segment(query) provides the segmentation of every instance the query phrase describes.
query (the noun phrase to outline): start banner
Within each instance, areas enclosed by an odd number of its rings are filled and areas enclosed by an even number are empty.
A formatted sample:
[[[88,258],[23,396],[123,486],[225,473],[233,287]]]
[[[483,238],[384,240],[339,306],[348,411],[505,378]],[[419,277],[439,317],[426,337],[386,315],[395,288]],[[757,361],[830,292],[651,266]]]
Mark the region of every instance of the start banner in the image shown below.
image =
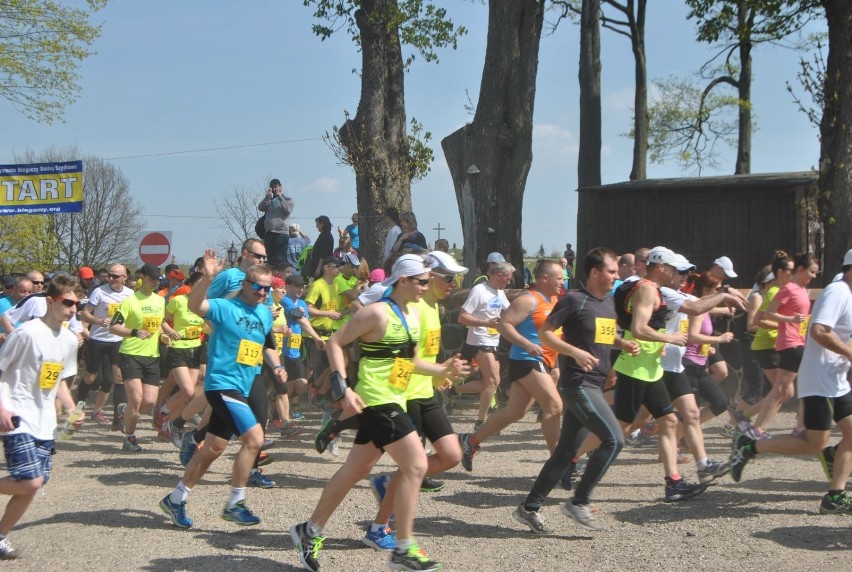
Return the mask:
[[[83,165],[82,161],[59,162],[10,165],[0,165],[0,215],[31,214],[49,214],[83,212]]]

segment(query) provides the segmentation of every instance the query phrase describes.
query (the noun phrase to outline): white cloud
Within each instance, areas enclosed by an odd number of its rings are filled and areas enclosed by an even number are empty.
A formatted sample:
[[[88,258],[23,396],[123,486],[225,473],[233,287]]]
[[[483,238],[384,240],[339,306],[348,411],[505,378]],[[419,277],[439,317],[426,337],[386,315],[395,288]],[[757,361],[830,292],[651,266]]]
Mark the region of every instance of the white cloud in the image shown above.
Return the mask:
[[[301,188],[299,193],[312,194],[319,194],[330,195],[337,194],[341,189],[342,185],[340,181],[331,177],[322,177],[309,183]]]
[[[568,156],[576,155],[578,151],[578,140],[574,132],[560,125],[554,124],[543,123],[534,125],[533,130],[533,152],[536,160],[543,158],[551,158],[564,159]]]
[[[603,107],[608,110],[628,112],[632,109],[634,102],[634,90],[631,86],[630,88],[625,88],[608,93],[604,98],[603,103]]]
[[[611,156],[613,151],[613,147],[612,144],[602,144],[601,149],[601,154],[603,157],[607,157]]]

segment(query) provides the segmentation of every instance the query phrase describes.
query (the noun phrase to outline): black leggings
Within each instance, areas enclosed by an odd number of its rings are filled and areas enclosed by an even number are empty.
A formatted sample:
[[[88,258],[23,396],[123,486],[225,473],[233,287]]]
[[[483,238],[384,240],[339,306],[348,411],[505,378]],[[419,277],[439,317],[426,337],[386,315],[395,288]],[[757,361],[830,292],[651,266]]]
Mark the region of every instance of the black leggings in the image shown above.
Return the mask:
[[[718,382],[712,376],[709,372],[706,366],[699,365],[684,358],[682,362],[684,366],[687,377],[694,393],[706,401],[714,415],[718,416],[726,410],[728,405],[728,399],[726,394]]]
[[[577,504],[587,504],[592,490],[606,472],[622,449],[624,444],[623,431],[611,408],[606,402],[600,388],[574,387],[561,390],[565,409],[559,442],[553,454],[542,468],[525,502],[526,510],[537,510],[570,466],[580,447],[589,432],[594,433],[602,443],[592,453],[583,475],[574,492],[574,499]]]

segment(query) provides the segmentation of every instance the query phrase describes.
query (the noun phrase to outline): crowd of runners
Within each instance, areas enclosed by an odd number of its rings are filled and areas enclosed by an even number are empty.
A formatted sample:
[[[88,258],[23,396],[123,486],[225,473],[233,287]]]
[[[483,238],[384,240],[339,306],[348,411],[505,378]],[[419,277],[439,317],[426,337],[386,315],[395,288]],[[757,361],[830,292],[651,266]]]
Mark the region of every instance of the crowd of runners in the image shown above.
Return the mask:
[[[852,348],[852,249],[847,253],[834,280],[811,305],[807,286],[820,270],[813,256],[775,253],[747,296],[724,284],[736,275],[732,261],[723,255],[701,272],[682,255],[660,246],[620,255],[600,246],[577,258],[577,279],[565,271],[567,260],[538,259],[523,290],[506,291],[518,272],[502,255],[493,252],[458,310],[445,303],[468,272],[440,242],[430,252],[412,213],[385,212],[393,226],[381,264],[372,271],[358,252],[357,217],[328,244],[329,218],[317,217],[318,238],[312,245],[300,228],[287,222],[294,205],[274,179],[258,208],[266,214],[257,231],[265,238],[246,240],[231,267],[210,249],[185,273],[176,266],[143,265],[131,276],[124,264],[46,277],[38,271],[2,279],[6,297],[0,300],[0,424],[9,476],[0,480],[0,492],[11,497],[0,522],[0,558],[20,557],[7,536],[49,477],[55,441],[80,428],[77,439],[85,440],[86,424],[107,422],[116,433],[116,449],[131,456],[147,446],[137,431],[148,414],[157,438],[172,442],[185,469],[158,504],[174,527],[192,528],[190,493],[232,439],[240,440],[221,517],[239,526],[257,525],[262,519],[248,506],[246,488],[277,486],[260,468],[273,460],[266,451],[276,439],[292,439],[308,428],[300,409],[322,409],[323,421],[313,440],[317,453],[339,455],[341,434],[351,430],[354,441],[345,461],[322,489],[314,511],[289,529],[302,567],[319,571],[325,530],[338,506],[357,483],[367,478],[379,501],[362,543],[387,554],[393,570],[436,570],[442,567],[415,540],[415,517],[420,493],[442,491],[441,474],[461,464],[466,471],[500,471],[479,461],[502,430],[535,409],[549,456],[511,516],[535,534],[549,534],[542,508],[556,485],[573,491],[559,511],[586,531],[601,528],[591,496],[626,444],[656,443],[662,474],[662,502],[678,502],[698,495],[727,475],[739,482],[747,465],[765,453],[814,456],[821,462],[830,485],[818,506],[823,514],[852,514],[844,486],[852,468],[852,396],[848,379]],[[705,450],[702,424],[722,414],[733,440],[730,458],[712,459]],[[450,420],[452,408],[464,393],[478,393],[477,419],[471,429],[457,433]],[[797,427],[769,432],[780,408],[798,396]],[[442,324],[467,326],[463,347],[448,349]],[[371,474],[385,452],[398,466],[392,475]],[[694,478],[680,474],[684,462],[694,462]],[[829,446],[833,421],[843,438]],[[736,373],[726,361],[736,354]]]

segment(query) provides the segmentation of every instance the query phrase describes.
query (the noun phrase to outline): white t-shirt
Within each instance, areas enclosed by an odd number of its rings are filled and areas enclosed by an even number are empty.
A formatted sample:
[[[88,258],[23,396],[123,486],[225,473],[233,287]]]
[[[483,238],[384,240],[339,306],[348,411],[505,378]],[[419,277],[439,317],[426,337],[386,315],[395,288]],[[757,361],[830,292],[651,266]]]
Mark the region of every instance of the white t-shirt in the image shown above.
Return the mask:
[[[40,440],[53,440],[57,421],[54,402],[61,380],[75,376],[77,372],[77,337],[63,326],[58,332],[51,330],[40,318],[24,323],[9,336],[0,355],[0,399],[6,409],[21,417],[21,425],[11,433],[27,433]]]
[[[850,385],[847,379],[847,373],[850,368],[850,362],[844,357],[823,347],[811,338],[809,332],[798,374],[798,396],[838,397],[850,392]],[[821,324],[830,327],[844,344],[849,344],[852,337],[852,289],[844,282],[834,282],[827,286],[814,304],[810,318],[810,324]]]
[[[474,286],[470,291],[467,298],[461,308],[476,318],[482,320],[498,319],[509,306],[509,302],[503,290],[498,290],[483,282]],[[476,327],[470,327],[468,331],[466,340],[469,345],[478,346],[489,346],[496,347],[499,343],[499,333],[496,328]]]
[[[47,305],[46,294],[38,293],[29,296],[25,298],[15,306],[6,311],[4,314],[13,324],[22,324],[37,318],[43,317],[47,312]],[[83,333],[83,326],[76,316],[72,317],[67,326],[70,331],[74,333]]]
[[[392,248],[399,236],[402,232],[401,228],[397,224],[389,229],[386,238],[383,251],[383,259],[387,259],[390,254]]]
[[[392,287],[385,287],[379,282],[378,282],[368,287],[359,295],[357,299],[363,306],[367,306],[381,300],[386,294],[389,295]]]
[[[678,311],[683,303],[689,300],[696,300],[694,296],[680,292],[668,287],[661,287],[660,293],[669,311],[666,320],[666,333],[672,334],[681,331],[685,331],[688,326],[689,316]],[[662,357],[660,359],[663,370],[680,374],[684,369],[682,362],[687,348],[666,343]]]
[[[106,318],[112,319],[114,314],[122,300],[133,294],[132,290],[126,287],[117,292],[112,289],[110,285],[106,284],[93,290],[90,296],[87,304],[87,308],[94,317],[99,320]],[[90,327],[90,339],[103,342],[121,342],[122,338],[109,332],[109,327],[91,324]]]

